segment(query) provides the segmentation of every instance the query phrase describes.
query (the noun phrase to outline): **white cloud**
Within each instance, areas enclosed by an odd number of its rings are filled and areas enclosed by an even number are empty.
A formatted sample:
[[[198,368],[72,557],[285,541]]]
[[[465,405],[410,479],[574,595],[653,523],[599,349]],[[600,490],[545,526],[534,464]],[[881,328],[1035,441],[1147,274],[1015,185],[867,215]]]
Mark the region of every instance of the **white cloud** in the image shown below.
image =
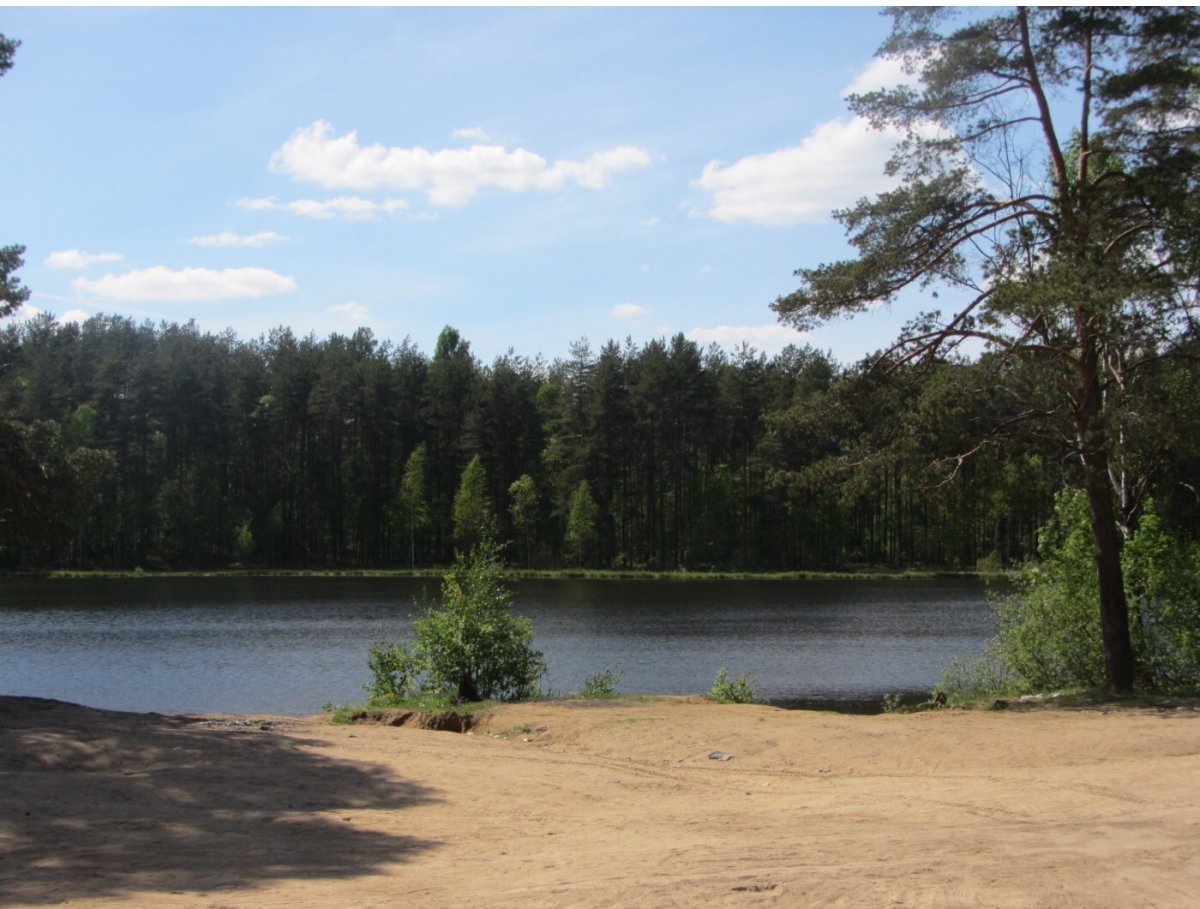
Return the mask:
[[[188,302],[233,299],[252,299],[295,290],[297,285],[294,279],[263,268],[245,267],[217,271],[203,268],[187,268],[176,270],[162,266],[130,271],[120,275],[109,274],[96,279],[76,278],[72,284],[76,290],[112,300],[128,302]]]
[[[714,343],[729,349],[734,348],[745,343],[769,355],[778,353],[789,344],[798,344],[805,339],[807,334],[774,322],[769,324],[736,326],[720,325],[709,328],[697,327],[686,333],[688,338],[702,345]]]
[[[76,308],[68,310],[57,317],[57,321],[61,324],[71,323],[80,324],[86,321],[91,317],[91,313],[85,311],[81,309]]]
[[[357,302],[352,301],[328,307],[326,311],[332,314],[345,317],[348,321],[356,323],[361,323],[366,321],[368,317],[368,312],[365,306]]]
[[[468,127],[454,130],[452,134],[452,138],[464,140],[470,140],[483,142],[487,142],[490,138],[486,130],[481,127]]]
[[[347,220],[370,220],[381,214],[392,214],[407,208],[409,204],[405,200],[392,199],[376,202],[358,197],[340,196],[325,200],[300,199],[284,203],[272,198],[241,199],[238,204],[242,207],[251,210],[272,210],[285,211],[304,217],[323,219],[338,217]]]
[[[425,192],[430,203],[437,206],[455,206],[467,203],[483,187],[495,187],[517,192],[532,190],[559,190],[570,182],[587,188],[603,189],[614,174],[651,165],[650,154],[635,146],[621,146],[595,153],[581,161],[563,160],[550,165],[544,157],[523,148],[509,150],[500,145],[474,144],[469,147],[430,151],[423,148],[385,147],[381,145],[360,146],[355,130],[336,138],[329,123],[320,121],[298,130],[271,156],[271,169],[328,188],[369,189],[388,187]]]
[[[850,205],[859,198],[891,189],[895,181],[884,174],[884,167],[900,135],[894,131],[875,131],[864,117],[856,117],[850,121],[836,120],[823,123],[798,146],[745,157],[725,168],[717,161],[708,162],[697,184],[712,194],[712,204],[705,214],[722,222],[746,221],[763,225],[780,226],[826,221],[833,209]]]
[[[894,56],[876,57],[843,91],[843,97],[853,94],[864,94],[876,90],[904,85],[915,85],[919,83],[918,75],[904,72],[904,58]]]
[[[64,250],[52,252],[46,259],[44,263],[47,267],[59,269],[84,269],[97,264],[109,264],[122,261],[124,256],[118,253],[102,253],[94,254],[75,249]]]
[[[236,247],[241,248],[248,247],[252,248],[265,246],[277,243],[290,241],[292,238],[273,231],[265,231],[247,235],[241,235],[230,232],[223,232],[218,234],[192,237],[188,242],[194,245],[206,247]]]
[[[27,302],[9,317],[16,323],[23,323],[30,322],[50,312],[57,323],[61,325],[69,323],[81,324],[93,315],[79,308],[73,308],[55,316],[51,311],[42,309]],[[46,297],[50,295],[38,294],[39,297]]]
[[[611,317],[618,320],[630,320],[637,319],[648,314],[648,310],[644,307],[640,305],[631,303],[623,303],[614,306],[610,312]]]
[[[5,317],[0,318],[0,325],[10,319],[16,323],[22,323],[32,321],[42,314],[44,311],[25,301],[16,311]]]

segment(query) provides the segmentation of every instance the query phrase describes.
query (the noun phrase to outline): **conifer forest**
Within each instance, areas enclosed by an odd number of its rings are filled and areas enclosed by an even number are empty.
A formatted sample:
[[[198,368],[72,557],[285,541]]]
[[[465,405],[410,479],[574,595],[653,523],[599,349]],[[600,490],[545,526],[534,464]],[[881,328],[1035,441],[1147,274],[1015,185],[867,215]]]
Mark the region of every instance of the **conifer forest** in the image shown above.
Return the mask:
[[[0,445],[4,450],[0,529],[0,559],[8,569],[400,568],[439,565],[484,533],[506,544],[507,560],[518,566],[758,571],[835,570],[868,566],[968,569],[1014,565],[1035,555],[1037,533],[1074,466],[1047,437],[977,448],[978,426],[995,424],[1008,399],[982,358],[881,370],[872,358],[847,366],[812,348],[789,347],[772,358],[745,347],[732,355],[676,336],[643,345],[575,342],[568,357],[550,363],[512,353],[484,365],[454,328],[443,330],[430,356],[407,340],[395,346],[362,329],[350,336],[296,337],[284,327],[252,342],[179,325],[98,316],[78,325],[40,316],[0,332]],[[1158,384],[1155,442],[1121,465],[1124,519],[1131,524],[1143,499],[1152,494],[1172,528],[1191,536],[1197,527],[1197,390],[1165,360]],[[993,387],[992,394],[961,395],[968,384]]]

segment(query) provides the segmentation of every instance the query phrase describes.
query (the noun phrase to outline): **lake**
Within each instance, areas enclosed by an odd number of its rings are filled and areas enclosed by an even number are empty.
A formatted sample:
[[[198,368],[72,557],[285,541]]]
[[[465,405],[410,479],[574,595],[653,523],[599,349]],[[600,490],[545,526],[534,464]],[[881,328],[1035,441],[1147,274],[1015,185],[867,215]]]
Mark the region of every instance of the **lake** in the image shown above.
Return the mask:
[[[441,588],[437,578],[143,578],[115,580],[0,579],[0,693],[54,698],[102,708],[165,712],[224,712],[302,715],[319,712],[324,705],[363,702],[368,647],[375,641],[411,638],[411,620]],[[554,695],[578,691],[587,677],[612,669],[621,673],[621,693],[695,694],[707,691],[718,669],[750,674],[761,699],[777,703],[851,707],[877,704],[883,692],[926,693],[952,657],[980,650],[995,629],[983,582],[972,579],[929,580],[715,581],[535,580],[517,582],[515,611],[530,618],[550,669],[545,684]]]

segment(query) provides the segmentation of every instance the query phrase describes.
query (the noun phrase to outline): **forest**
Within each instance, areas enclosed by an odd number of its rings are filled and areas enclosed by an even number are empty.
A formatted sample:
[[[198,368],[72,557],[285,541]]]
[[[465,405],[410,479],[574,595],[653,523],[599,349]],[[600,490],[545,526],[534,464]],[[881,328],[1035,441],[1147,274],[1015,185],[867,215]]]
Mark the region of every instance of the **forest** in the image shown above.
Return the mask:
[[[1068,489],[1085,496],[1109,687],[1131,691],[1135,665],[1123,553],[1144,522],[1184,545],[1200,531],[1200,403],[1196,379],[1200,201],[1200,13],[1191,8],[1018,8],[961,21],[964,10],[898,9],[878,59],[900,63],[911,82],[847,97],[850,111],[899,138],[886,169],[896,188],[833,213],[854,252],[849,259],[800,267],[796,288],[771,304],[781,321],[803,331],[893,303],[913,289],[935,309],[913,315],[892,346],[848,365],[809,345],[767,356],[751,349],[702,348],[682,335],[642,343],[580,340],[554,362],[512,351],[485,365],[454,327],[441,331],[432,354],[358,330],[352,336],[299,337],[283,326],[256,340],[99,314],[80,324],[43,315],[0,325],[0,566],[11,569],[392,568],[443,565],[484,538],[502,544],[509,564],[543,568],[770,571],[921,567],[968,570],[1022,565],[1040,554],[1039,529],[1066,513]],[[12,315],[31,295],[18,278],[24,247],[0,247],[0,318]],[[0,76],[19,44],[0,37]]]
[[[506,544],[513,566],[710,571],[844,570],[862,567],[1001,568],[1030,559],[1059,489],[1074,483],[1074,464],[1047,438],[1030,435],[1018,444],[975,445],[983,426],[995,425],[1009,406],[984,357],[881,368],[874,357],[845,366],[812,347],[789,347],[772,358],[746,347],[731,353],[677,336],[645,343],[571,344],[569,357],[548,363],[511,352],[483,365],[455,329],[446,327],[429,356],[406,339],[397,346],[362,328],[350,336],[298,337],[284,327],[251,342],[182,325],[97,316],[77,325],[39,316],[0,330],[0,471],[0,561],[6,569],[400,568],[442,565],[485,532]],[[1131,527],[1149,495],[1176,534],[1196,536],[1197,406],[1187,376],[1165,359],[1157,377],[1157,430],[1121,469],[1122,521]],[[993,386],[992,393],[961,394],[966,385]]]

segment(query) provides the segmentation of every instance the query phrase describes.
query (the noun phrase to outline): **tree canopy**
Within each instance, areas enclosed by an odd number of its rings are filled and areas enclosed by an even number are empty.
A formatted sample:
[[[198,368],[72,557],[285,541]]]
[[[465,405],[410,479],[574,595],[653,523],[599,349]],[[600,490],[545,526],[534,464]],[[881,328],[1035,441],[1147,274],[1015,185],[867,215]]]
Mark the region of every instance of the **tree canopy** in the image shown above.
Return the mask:
[[[0,318],[11,315],[30,297],[30,291],[17,278],[16,273],[24,264],[23,256],[26,248],[18,245],[0,246]],[[20,45],[19,41],[9,39],[0,33],[0,78],[12,67],[15,54]]]
[[[937,288],[958,302],[952,310],[924,312],[909,322],[880,365],[932,361],[959,350],[982,350],[980,386],[1003,388],[1005,404],[949,464],[958,469],[967,457],[1017,430],[1040,432],[1073,455],[1090,507],[1108,684],[1117,691],[1131,690],[1135,669],[1120,567],[1120,528],[1141,500],[1115,495],[1133,488],[1122,474],[1138,466],[1127,437],[1146,414],[1143,377],[1165,358],[1181,354],[1194,337],[1200,259],[1196,255],[1200,137],[1200,12],[1193,8],[1104,9],[1087,7],[965,12],[928,8],[892,10],[893,30],[879,54],[900,59],[915,82],[851,97],[853,111],[901,137],[888,168],[897,188],[836,213],[858,254],[847,260],[799,269],[800,288],[773,304],[782,319],[800,328],[895,301],[904,290]]]

